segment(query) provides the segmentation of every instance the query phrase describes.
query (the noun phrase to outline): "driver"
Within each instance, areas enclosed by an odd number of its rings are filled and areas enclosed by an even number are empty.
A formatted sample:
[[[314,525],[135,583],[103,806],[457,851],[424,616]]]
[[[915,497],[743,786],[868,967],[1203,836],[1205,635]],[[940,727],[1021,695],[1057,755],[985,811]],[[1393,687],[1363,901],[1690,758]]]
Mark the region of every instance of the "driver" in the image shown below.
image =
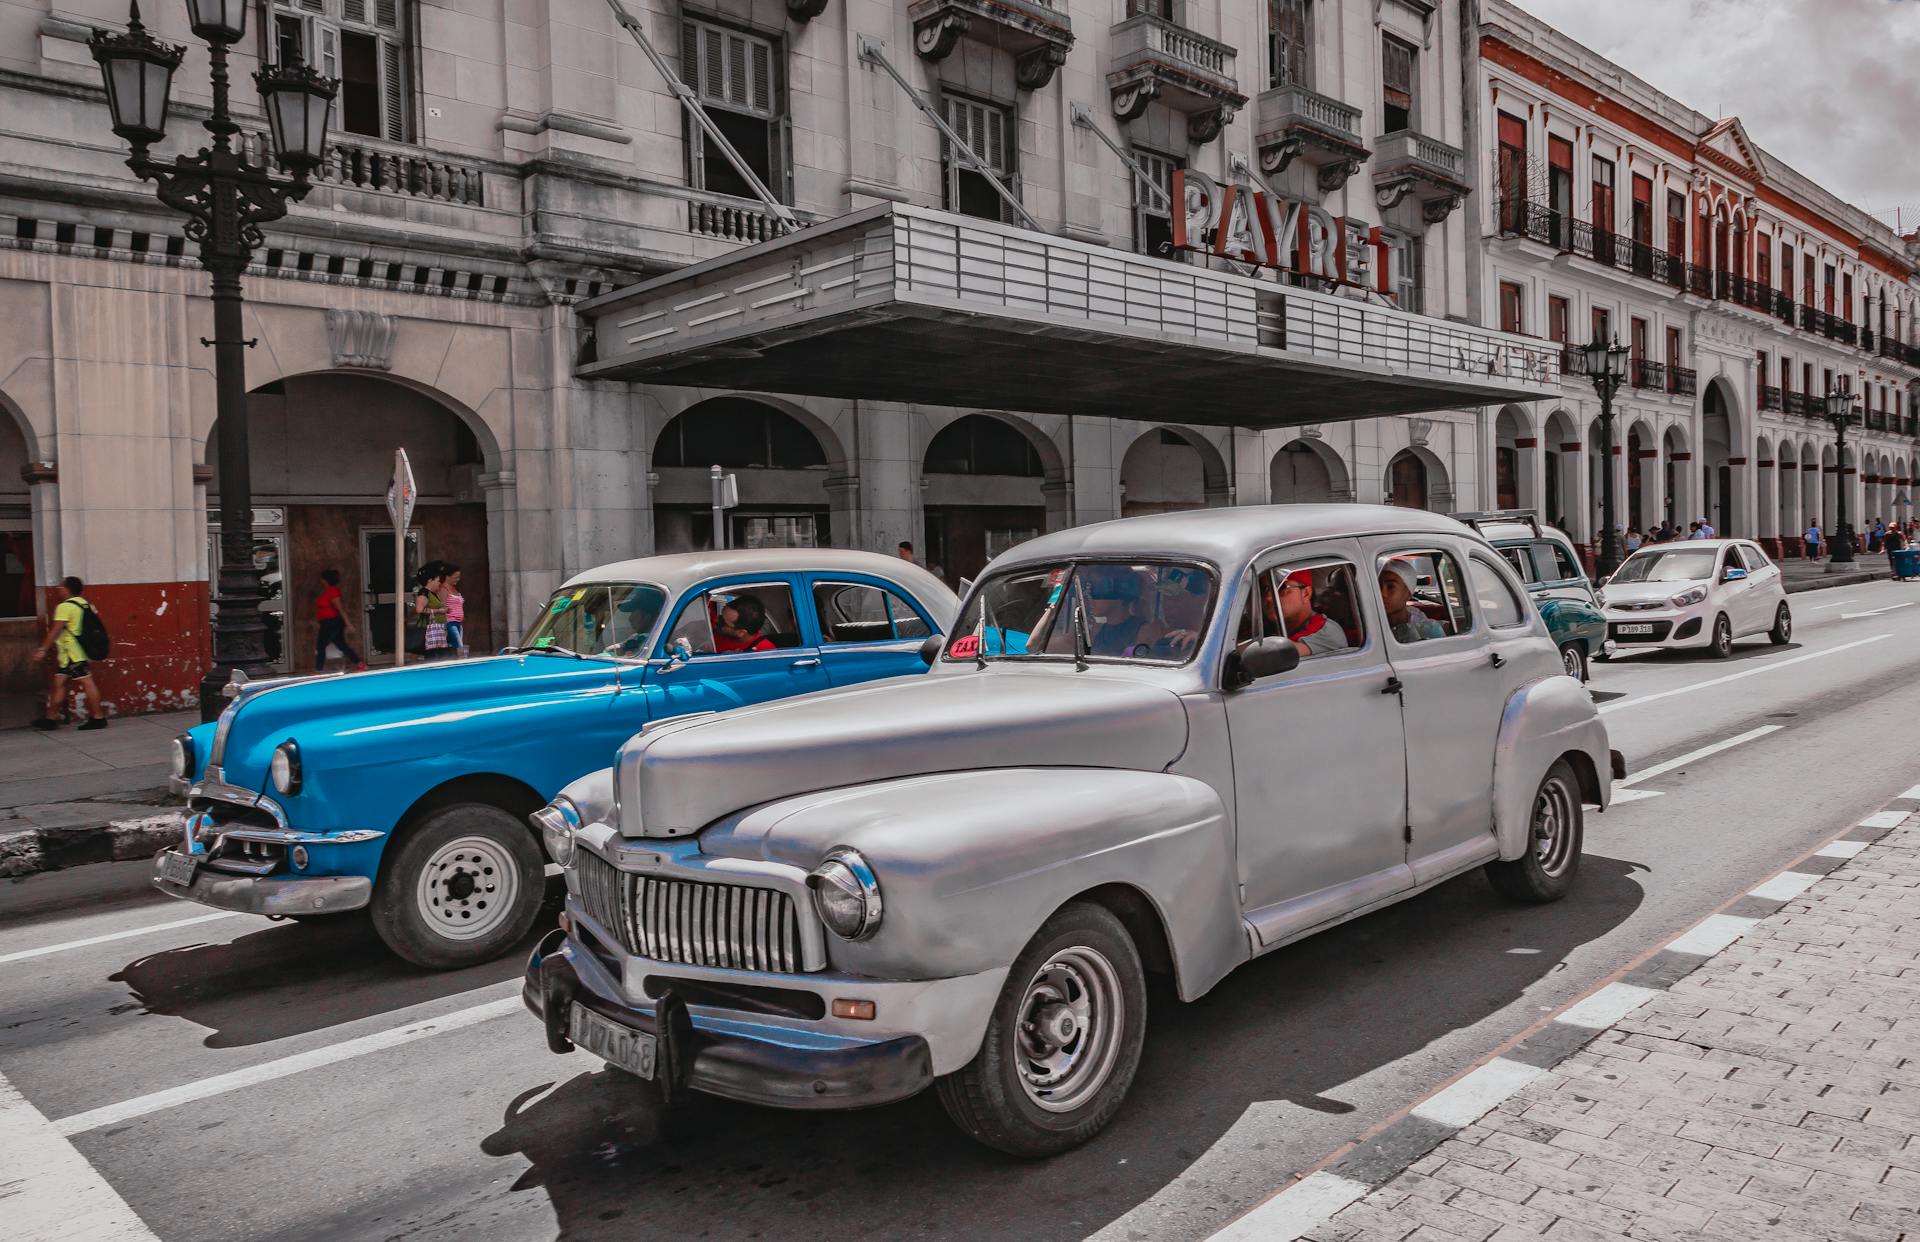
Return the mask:
[[[1298,570],[1288,574],[1278,585],[1278,606],[1287,636],[1293,641],[1302,658],[1346,650],[1350,645],[1342,629],[1313,607],[1314,584],[1311,570]],[[1269,622],[1274,619],[1269,611]]]
[[[1149,622],[1141,606],[1141,584],[1136,573],[1128,568],[1103,568],[1086,571],[1085,596],[1090,611],[1088,645],[1089,655],[1122,657],[1134,654],[1134,649],[1145,640],[1144,630]]]

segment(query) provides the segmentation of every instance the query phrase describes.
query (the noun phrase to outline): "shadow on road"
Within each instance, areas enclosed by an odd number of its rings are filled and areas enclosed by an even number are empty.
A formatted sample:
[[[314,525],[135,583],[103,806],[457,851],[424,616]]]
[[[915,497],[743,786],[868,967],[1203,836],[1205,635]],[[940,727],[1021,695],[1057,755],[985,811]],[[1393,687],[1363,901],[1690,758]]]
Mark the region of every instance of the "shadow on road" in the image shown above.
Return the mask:
[[[1804,649],[1803,644],[1793,641],[1779,645],[1747,638],[1738,641],[1727,660],[1713,658],[1706,649],[1658,649],[1614,655],[1603,664],[1654,666],[1668,665],[1683,666],[1696,665],[1704,669],[1724,667],[1750,660],[1772,657],[1785,657]]]
[[[715,1237],[765,1236],[1079,1238],[1117,1218],[1176,1178],[1257,1102],[1286,1101],[1326,1114],[1350,1113],[1339,1087],[1500,1010],[1560,965],[1570,952],[1619,926],[1643,901],[1639,864],[1587,854],[1574,895],[1554,906],[1518,907],[1503,901],[1475,874],[1243,966],[1195,1005],[1164,1005],[1152,1016],[1146,1053],[1130,1099],[1113,1126],[1085,1149],[1042,1163],[1013,1162],[959,1136],[930,1092],[898,1105],[855,1113],[795,1113],[749,1107],[701,1097],[663,1114],[650,1087],[583,1055],[568,1058],[573,1077],[523,1094],[506,1105],[501,1127],[480,1145],[490,1157],[523,1156],[531,1164],[512,1189],[545,1190],[564,1239],[629,1238],[646,1221],[699,1220]]]

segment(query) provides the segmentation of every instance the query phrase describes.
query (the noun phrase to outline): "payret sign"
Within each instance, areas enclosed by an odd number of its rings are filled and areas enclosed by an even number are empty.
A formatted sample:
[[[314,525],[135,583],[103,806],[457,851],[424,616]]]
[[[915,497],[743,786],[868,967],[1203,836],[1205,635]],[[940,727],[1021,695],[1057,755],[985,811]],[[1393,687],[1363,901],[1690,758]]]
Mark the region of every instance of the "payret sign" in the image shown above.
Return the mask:
[[[1172,172],[1172,240],[1175,248],[1211,254],[1385,294],[1390,288],[1389,245],[1377,226],[1349,217],[1335,217],[1319,206],[1286,200],[1240,185],[1223,186],[1205,174],[1189,168]]]

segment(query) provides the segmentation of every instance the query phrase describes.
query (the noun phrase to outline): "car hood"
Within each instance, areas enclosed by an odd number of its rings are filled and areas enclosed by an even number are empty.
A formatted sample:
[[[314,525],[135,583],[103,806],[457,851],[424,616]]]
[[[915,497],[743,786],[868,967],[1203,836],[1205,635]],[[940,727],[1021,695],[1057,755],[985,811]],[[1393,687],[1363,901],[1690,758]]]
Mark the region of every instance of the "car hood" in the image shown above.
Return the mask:
[[[445,749],[448,730],[466,720],[584,696],[608,694],[615,688],[618,664],[600,659],[576,660],[554,655],[518,655],[426,664],[377,672],[296,680],[247,692],[229,710],[217,732],[212,759],[229,783],[248,788],[261,788],[273,747],[290,737],[300,742],[303,751],[324,739],[353,735],[384,760],[403,758],[424,747],[429,752]]]
[[[1604,589],[1604,595],[1607,605],[1611,606],[1623,603],[1663,602],[1672,596],[1695,587],[1709,585],[1703,581],[1655,581],[1628,583],[1609,583]]]
[[[684,837],[731,812],[786,796],[905,776],[998,767],[1096,767],[1160,771],[1180,757],[1187,744],[1187,717],[1179,697],[1167,687],[1105,673],[999,666],[967,674],[899,678],[711,716],[664,721],[628,741],[615,765],[622,834],[635,837]]]

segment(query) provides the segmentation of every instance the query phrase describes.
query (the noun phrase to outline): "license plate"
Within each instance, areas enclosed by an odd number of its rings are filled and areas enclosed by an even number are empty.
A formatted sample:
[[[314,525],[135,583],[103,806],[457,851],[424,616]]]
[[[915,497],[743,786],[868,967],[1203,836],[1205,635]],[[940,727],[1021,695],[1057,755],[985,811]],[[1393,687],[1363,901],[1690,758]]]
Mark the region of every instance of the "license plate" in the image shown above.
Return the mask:
[[[656,1045],[654,1036],[616,1023],[575,1002],[571,1006],[569,1018],[569,1034],[573,1042],[617,1067],[645,1080],[654,1077]]]
[[[194,858],[176,851],[168,851],[162,855],[160,863],[160,877],[170,883],[186,887],[190,886],[197,869],[197,862]]]
[[[1624,635],[1629,634],[1639,635],[1640,634],[1651,635],[1654,627],[1650,624],[1618,624],[1616,628],[1617,632]]]

